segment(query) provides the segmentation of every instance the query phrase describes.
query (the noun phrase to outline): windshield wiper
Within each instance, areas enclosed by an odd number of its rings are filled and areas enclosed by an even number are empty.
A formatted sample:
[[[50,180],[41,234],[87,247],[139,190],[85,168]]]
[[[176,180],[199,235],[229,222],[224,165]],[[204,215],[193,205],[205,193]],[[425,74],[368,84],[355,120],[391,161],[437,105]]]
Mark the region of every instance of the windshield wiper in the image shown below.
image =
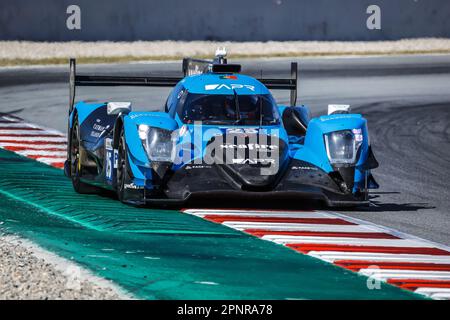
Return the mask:
[[[239,124],[241,121],[241,117],[239,105],[238,96],[234,88],[233,90],[235,103],[236,109],[236,119],[235,124]]]

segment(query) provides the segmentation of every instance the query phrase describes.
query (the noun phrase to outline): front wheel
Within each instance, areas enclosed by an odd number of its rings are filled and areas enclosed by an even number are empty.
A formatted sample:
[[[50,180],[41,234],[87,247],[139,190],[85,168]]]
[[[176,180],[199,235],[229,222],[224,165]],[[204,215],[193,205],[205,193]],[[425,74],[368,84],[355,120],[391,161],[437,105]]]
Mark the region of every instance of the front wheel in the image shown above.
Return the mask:
[[[75,121],[71,131],[70,142],[70,152],[69,156],[70,166],[70,174],[74,190],[79,193],[84,194],[97,193],[97,188],[81,181],[81,177],[82,167],[80,153],[81,148],[80,141],[80,131],[78,121],[75,117]]]
[[[119,141],[118,152],[117,168],[116,175],[116,190],[118,198],[121,202],[126,202],[125,190],[125,186],[131,183],[131,179],[128,170],[128,161],[126,145],[123,128],[122,128]]]

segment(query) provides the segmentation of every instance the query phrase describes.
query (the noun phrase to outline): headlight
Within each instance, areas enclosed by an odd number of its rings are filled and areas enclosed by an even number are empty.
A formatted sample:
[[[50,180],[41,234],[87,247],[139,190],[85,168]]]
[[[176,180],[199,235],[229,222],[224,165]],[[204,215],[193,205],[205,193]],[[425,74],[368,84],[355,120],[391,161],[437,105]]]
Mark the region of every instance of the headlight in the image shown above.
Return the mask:
[[[173,135],[171,131],[158,128],[150,127],[146,125],[138,125],[138,133],[145,150],[148,156],[151,161],[159,161],[172,162],[173,157],[173,153],[175,149],[176,139],[175,135]]]
[[[357,152],[363,141],[361,129],[355,129],[351,130],[336,131],[324,135],[326,149],[327,155],[329,159],[331,164],[354,164],[356,161]]]

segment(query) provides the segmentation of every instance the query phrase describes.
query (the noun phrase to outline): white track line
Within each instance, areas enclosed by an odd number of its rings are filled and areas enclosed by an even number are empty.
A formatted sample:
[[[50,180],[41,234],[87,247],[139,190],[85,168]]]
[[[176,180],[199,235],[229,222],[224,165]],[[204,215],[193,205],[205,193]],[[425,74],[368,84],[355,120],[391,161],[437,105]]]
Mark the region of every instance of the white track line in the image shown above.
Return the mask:
[[[0,131],[2,127],[3,128],[18,128],[27,127],[40,129],[41,128],[37,125],[34,125],[26,123],[20,122],[12,122],[10,123],[0,123]]]
[[[413,272],[404,273],[404,274],[396,272],[394,269],[393,272],[387,273],[382,273],[366,272],[362,269],[359,273],[374,279],[385,281],[390,280],[415,279],[426,280],[450,280],[450,273],[446,274],[436,274],[431,272],[427,274],[419,271]],[[397,271],[403,271],[402,269]]]
[[[40,150],[43,149],[57,149],[66,150],[67,147],[66,144],[45,144],[45,142],[42,144],[30,144],[24,141],[23,143],[4,143],[0,142],[0,147],[18,147],[32,149]]]
[[[16,153],[26,156],[44,156],[42,157],[49,156],[58,156],[61,158],[65,158],[67,153],[66,151],[53,151],[35,150],[28,150],[24,151],[16,151]]]
[[[66,160],[66,158],[52,158],[44,157],[40,157],[35,160],[42,162],[43,162],[47,164],[62,163],[64,163]]]
[[[337,260],[367,261],[378,262],[414,262],[418,263],[422,262],[427,263],[435,263],[450,264],[450,256],[427,255],[413,254],[401,254],[379,253],[351,252],[343,252],[321,251],[310,251],[308,255],[327,261],[332,263]]]
[[[260,217],[273,218],[277,217],[284,218],[310,218],[325,219],[329,219],[332,217],[320,213],[308,212],[296,214],[294,213],[271,213],[273,212],[267,213],[262,213],[258,212],[252,213],[240,213],[216,212],[211,214],[207,213],[198,213],[192,214],[199,217],[203,217],[207,215],[210,216],[215,216],[219,217],[222,216],[245,217]]]
[[[231,210],[223,209],[210,209],[212,210],[204,209],[186,209],[182,212],[186,213],[199,216],[208,215],[235,215],[239,216],[240,215],[245,216],[249,215],[254,216],[252,215],[270,216],[279,214],[283,214],[283,215],[287,214],[292,215],[296,217],[301,217],[305,214],[314,214],[329,217],[333,216],[329,214],[321,211],[306,211],[294,212],[287,210],[286,211],[280,210],[239,210],[235,209]]]
[[[275,242],[281,244],[332,244],[345,245],[368,246],[393,247],[408,247],[412,248],[419,247],[434,247],[426,243],[422,243],[414,240],[400,239],[378,239],[356,238],[348,238],[326,237],[293,236],[273,235],[268,235],[263,237],[263,239]]]
[[[0,118],[3,120],[9,121],[13,123],[16,122],[22,122],[23,120],[16,118],[5,115],[1,116]]]
[[[410,279],[423,279],[422,276],[437,276],[448,277],[450,280],[450,271],[445,271],[423,270],[416,270],[394,269],[395,268],[389,269],[382,269],[374,267],[372,268],[364,268],[359,270],[359,272],[368,275],[373,275],[377,274],[382,275],[389,274],[393,274],[397,276],[410,276],[409,280]]]
[[[40,141],[45,142],[66,142],[66,138],[61,136],[62,137],[44,137],[34,136],[32,137],[0,137],[0,141],[4,142],[9,141],[22,141],[26,143],[27,142],[36,141],[36,142]]]
[[[358,225],[346,225],[324,224],[314,224],[286,223],[277,223],[255,222],[243,222],[227,221],[222,224],[238,230],[253,229],[262,229],[270,231],[314,231],[321,232],[319,231],[330,232],[374,232],[383,232],[378,229],[371,227],[364,226]]]
[[[383,232],[391,234],[400,238],[422,241],[422,242],[430,244],[438,248],[449,252],[450,256],[450,247],[445,245],[428,240],[424,239],[420,237],[405,233],[385,226],[381,226],[370,222],[352,217],[346,216],[342,214],[333,212],[334,215],[348,221],[361,225],[365,225],[369,227],[375,227],[383,230]]]
[[[432,287],[421,287],[415,290],[416,293],[427,294],[446,293],[450,294],[450,288],[442,288],[436,287],[438,288]]]
[[[5,135],[3,136],[12,135],[20,135],[25,137],[26,136],[36,136],[48,134],[52,134],[51,133],[41,130],[21,130],[17,129],[11,130],[2,130],[0,127],[0,135]],[[59,133],[58,136],[61,136]]]
[[[440,300],[438,299],[443,299],[450,300],[450,293],[439,293],[437,294],[432,294],[430,297],[430,298]]]

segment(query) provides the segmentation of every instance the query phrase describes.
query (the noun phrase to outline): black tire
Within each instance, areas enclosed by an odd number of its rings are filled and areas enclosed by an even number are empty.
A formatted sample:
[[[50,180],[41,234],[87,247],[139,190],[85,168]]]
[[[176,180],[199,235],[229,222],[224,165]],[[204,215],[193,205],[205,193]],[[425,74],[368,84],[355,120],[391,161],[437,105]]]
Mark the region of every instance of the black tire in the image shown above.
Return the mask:
[[[124,131],[122,127],[119,140],[118,151],[117,169],[116,174],[116,190],[119,201],[126,203],[125,189],[125,185],[130,183],[131,180],[129,174],[128,167],[128,163],[127,150],[124,135]]]
[[[81,181],[80,176],[81,178],[82,167],[80,161],[80,133],[77,116],[75,117],[75,121],[71,131],[70,140],[70,151],[69,155],[70,169],[70,174],[72,182],[73,187],[75,191],[81,194],[87,194],[96,193],[98,189],[94,186],[93,186]]]

